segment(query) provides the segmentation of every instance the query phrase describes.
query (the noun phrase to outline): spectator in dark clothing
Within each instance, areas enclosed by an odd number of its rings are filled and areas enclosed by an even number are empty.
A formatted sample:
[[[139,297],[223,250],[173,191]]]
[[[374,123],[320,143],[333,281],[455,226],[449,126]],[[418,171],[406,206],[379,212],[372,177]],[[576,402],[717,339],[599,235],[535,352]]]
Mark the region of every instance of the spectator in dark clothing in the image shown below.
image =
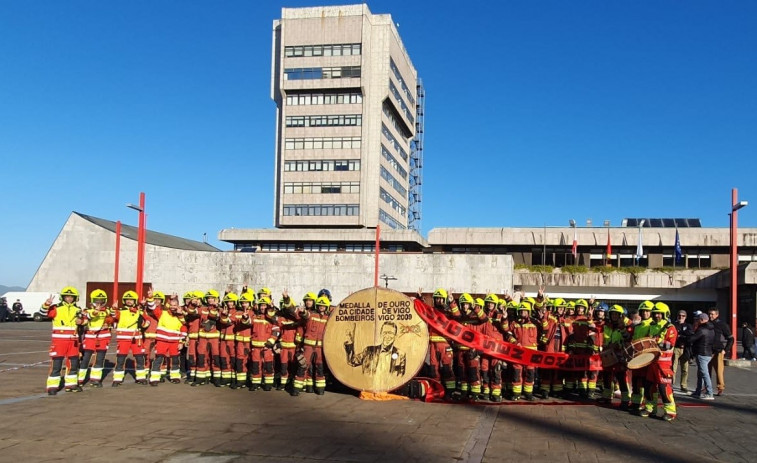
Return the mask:
[[[5,322],[8,317],[9,312],[9,308],[7,304],[7,302],[5,298],[1,298],[0,301],[0,323]]]
[[[716,335],[713,323],[709,321],[709,315],[702,313],[695,322],[694,328],[695,333],[687,339],[692,349],[692,355],[696,356],[697,364],[697,387],[692,397],[699,398],[706,400],[714,400],[713,393],[712,381],[710,376],[709,367],[713,354],[713,347]]]
[[[713,346],[713,356],[710,362],[710,374],[714,368],[715,374],[717,391],[717,395],[720,396],[724,394],[725,385],[724,374],[724,360],[725,356],[733,346],[734,340],[732,333],[727,322],[719,318],[719,312],[717,308],[713,308],[708,311],[709,318],[714,327],[715,333],[715,340]]]
[[[21,314],[23,311],[23,306],[20,300],[21,299],[17,299],[12,306],[12,313],[13,319],[16,323],[21,321]]]
[[[754,331],[747,322],[742,322],[742,332],[741,339],[743,350],[743,358],[749,360],[755,360],[755,336]]]
[[[678,333],[677,341],[674,347],[673,366],[673,385],[674,387],[679,365],[681,370],[680,389],[683,392],[688,392],[687,385],[689,369],[689,361],[691,358],[691,351],[687,352],[687,340],[693,333],[693,326],[686,322],[687,314],[686,310],[679,310],[677,319],[673,324]]]

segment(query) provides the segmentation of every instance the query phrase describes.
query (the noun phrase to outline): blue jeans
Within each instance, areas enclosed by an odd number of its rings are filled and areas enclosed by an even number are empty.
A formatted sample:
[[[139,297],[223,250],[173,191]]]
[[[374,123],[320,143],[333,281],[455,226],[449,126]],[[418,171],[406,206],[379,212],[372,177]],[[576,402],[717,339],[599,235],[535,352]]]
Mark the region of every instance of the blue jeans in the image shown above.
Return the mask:
[[[694,395],[713,395],[712,383],[709,371],[709,363],[712,357],[713,356],[708,356],[696,355],[697,367],[697,386]]]

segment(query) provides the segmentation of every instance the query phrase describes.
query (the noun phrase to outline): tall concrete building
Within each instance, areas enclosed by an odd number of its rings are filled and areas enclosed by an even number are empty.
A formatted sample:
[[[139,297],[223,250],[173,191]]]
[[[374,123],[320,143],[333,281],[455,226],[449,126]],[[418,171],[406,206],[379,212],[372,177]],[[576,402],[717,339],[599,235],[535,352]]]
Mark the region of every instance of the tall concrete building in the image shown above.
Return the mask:
[[[420,170],[422,166],[423,94],[416,72],[390,14],[375,15],[364,4],[358,5],[282,9],[282,17],[273,23],[272,78],[272,97],[277,105],[274,219],[276,228],[368,228],[381,224],[397,229],[419,229],[420,213]]]

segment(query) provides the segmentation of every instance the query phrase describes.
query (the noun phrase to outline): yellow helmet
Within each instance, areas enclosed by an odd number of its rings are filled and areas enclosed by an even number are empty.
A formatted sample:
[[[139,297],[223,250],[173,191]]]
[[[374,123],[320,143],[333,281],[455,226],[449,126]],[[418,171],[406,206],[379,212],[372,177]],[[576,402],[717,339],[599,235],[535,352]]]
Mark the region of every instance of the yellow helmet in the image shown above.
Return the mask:
[[[232,292],[228,292],[223,298],[223,303],[231,301],[232,302],[237,303],[239,299],[238,295]]]
[[[211,289],[204,294],[204,298],[206,299],[212,297],[217,299],[221,296],[220,295],[217,290]]]
[[[165,296],[163,292],[157,291],[153,291],[153,299],[158,299],[162,301],[163,302],[165,302]]]
[[[325,306],[330,307],[331,304],[327,296],[322,296],[317,298],[316,302],[316,306]]]
[[[63,296],[73,296],[74,298],[74,302],[77,302],[79,299],[79,293],[77,289],[71,286],[67,286],[62,289],[60,294],[61,298],[61,300],[63,300]]]
[[[470,294],[468,293],[462,293],[459,298],[459,304],[468,303],[472,305],[474,304],[474,300]]]
[[[255,297],[254,293],[252,293],[248,291],[249,292],[244,292],[238,299],[240,303],[243,302],[249,302],[250,304],[254,304],[255,302]]]
[[[621,314],[625,314],[626,312],[624,308],[622,306],[615,304],[609,308],[608,312],[613,313],[611,312],[616,312]]]
[[[437,288],[433,294],[433,298],[442,298],[446,300],[448,298],[448,294],[446,290],[439,288],[438,290]]]
[[[307,292],[304,296],[303,298],[303,302],[307,300],[311,300],[315,302],[317,299],[317,297],[315,293],[311,292]]]
[[[647,310],[651,311],[654,307],[654,303],[648,300],[646,300],[641,303],[638,308],[638,311]]]
[[[192,291],[187,291],[183,296],[184,301],[190,300],[194,298],[195,297]]]
[[[269,306],[271,306],[272,305],[270,297],[266,296],[263,296],[258,299],[258,304],[265,304]]]
[[[484,299],[480,298],[476,298],[475,301],[475,306],[482,307],[484,306]]]
[[[534,298],[530,296],[524,298],[524,301],[530,303],[532,305],[536,302],[535,298]]]
[[[568,303],[567,301],[566,307],[569,309],[575,309],[576,305],[577,304],[573,301],[569,301]]]
[[[588,304],[586,300],[584,299],[579,299],[575,301],[575,306],[578,307],[582,307],[588,309]]]
[[[561,307],[565,307],[566,305],[566,301],[562,298],[557,298],[553,300],[553,304],[555,308]]]
[[[270,298],[272,294],[271,290],[269,288],[265,287],[264,287],[260,289],[257,294],[260,295],[262,294],[269,297]]]
[[[205,294],[203,291],[199,290],[196,290],[192,292],[193,296],[193,298],[201,299],[202,300],[204,298]]]
[[[532,304],[528,301],[523,301],[519,304],[518,308],[518,312],[525,310],[529,312],[530,315],[532,311]]]
[[[491,302],[495,303],[495,306],[498,303],[499,299],[497,295],[493,293],[491,293],[487,295],[484,300],[485,303]]]
[[[658,302],[654,304],[654,306],[651,311],[653,313],[662,313],[663,317],[667,318],[669,316],[670,312],[669,306],[666,303],[662,302]]]
[[[133,291],[130,290],[125,292],[122,296],[122,301],[124,302],[129,299],[136,301],[138,298],[137,292]]]
[[[97,301],[95,300],[101,300],[101,304],[107,302],[108,297],[106,292],[100,289],[96,289],[90,293],[90,299],[93,304]]]
[[[515,309],[517,310],[519,306],[519,304],[513,300],[513,301],[508,302],[506,308],[509,309]]]

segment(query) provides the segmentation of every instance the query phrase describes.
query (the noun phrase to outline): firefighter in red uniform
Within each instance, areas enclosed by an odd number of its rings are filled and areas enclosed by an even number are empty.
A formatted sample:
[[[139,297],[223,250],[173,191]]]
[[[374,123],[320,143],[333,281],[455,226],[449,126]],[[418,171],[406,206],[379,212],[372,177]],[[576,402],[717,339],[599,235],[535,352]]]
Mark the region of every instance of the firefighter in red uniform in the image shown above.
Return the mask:
[[[171,383],[177,384],[181,382],[180,361],[180,346],[187,334],[184,316],[178,302],[178,295],[172,294],[167,308],[160,304],[148,304],[148,310],[157,321],[156,340],[155,350],[156,354],[150,374],[149,382],[151,386],[157,386],[164,378],[163,368],[170,362],[170,368],[169,379]]]
[[[200,324],[199,338],[197,346],[197,362],[196,381],[191,385],[206,385],[212,379],[213,385],[220,386],[220,333],[217,327],[217,323],[219,315],[218,307],[219,299],[219,293],[215,290],[211,289],[206,292],[204,296],[204,305],[199,308]]]
[[[75,288],[68,286],[61,290],[59,304],[53,305],[52,296],[46,300],[40,310],[42,315],[52,320],[52,339],[49,354],[52,360],[51,368],[47,380],[46,390],[49,395],[56,395],[60,387],[61,375],[64,360],[68,360],[67,371],[64,380],[66,392],[81,392],[81,388],[77,383],[77,378],[79,367],[79,341],[77,333],[78,327],[84,323],[84,317],[82,311],[76,304],[80,295]]]
[[[253,315],[251,318],[252,327],[251,340],[250,363],[251,385],[249,390],[254,391],[261,388],[265,391],[271,391],[274,381],[274,369],[273,348],[277,335],[274,331],[274,325],[270,318],[275,315],[275,311],[272,307],[271,301],[268,296],[262,296],[259,299]]]
[[[604,338],[603,334],[605,325],[607,321],[606,318],[609,307],[606,303],[595,303],[593,299],[589,300],[590,306],[590,311],[592,311],[592,316],[589,318],[593,320],[594,326],[592,336],[594,342],[593,349],[593,354],[598,354],[603,350]],[[596,390],[603,389],[604,385],[603,378],[603,371],[595,371],[596,379]]]
[[[96,358],[90,372],[89,380],[92,387],[102,387],[102,378],[106,354],[111,340],[111,328],[115,321],[113,310],[107,306],[107,293],[100,289],[96,289],[90,293],[91,308],[85,310],[86,328],[82,345],[83,356],[78,374],[78,383],[81,387],[85,382],[87,373],[93,354]]]
[[[575,302],[576,315],[572,323],[573,333],[570,335],[566,344],[566,351],[571,354],[576,355],[590,355],[594,353],[594,326],[593,321],[588,318],[586,313],[588,306],[587,300],[580,299]],[[584,398],[593,398],[596,389],[597,377],[597,371],[582,370],[577,372],[572,372],[572,382],[577,383],[577,388],[580,396]]]
[[[152,362],[154,358],[154,352],[157,327],[157,319],[154,319],[152,310],[145,310],[143,315],[149,324],[144,330],[144,339],[143,344],[145,351],[145,362],[147,370],[153,370]],[[165,302],[165,297],[162,292],[149,290],[147,294],[147,309],[153,309],[157,307],[162,307]]]
[[[121,298],[124,306],[115,311],[117,348],[117,356],[116,365],[114,370],[112,387],[117,387],[121,385],[125,376],[125,365],[127,357],[131,353],[136,363],[135,372],[136,383],[146,385],[148,371],[145,365],[145,356],[142,330],[148,326],[149,322],[143,315],[143,309],[137,302],[137,293],[133,291],[126,291]]]
[[[661,350],[661,356],[647,368],[647,381],[645,385],[645,406],[640,412],[640,416],[644,417],[652,415],[657,416],[657,410],[658,394],[663,404],[664,412],[663,419],[669,422],[675,420],[677,413],[672,388],[672,380],[673,376],[672,363],[673,349],[677,340],[678,332],[674,325],[669,320],[670,308],[664,302],[656,302],[651,312],[653,321],[650,327],[649,336],[656,340]]]
[[[554,314],[555,300],[546,299],[543,303],[537,310],[536,323],[537,321],[540,333],[538,344],[539,351],[553,353],[559,352],[561,347],[556,341],[562,338],[560,322]],[[539,369],[540,385],[540,394],[541,398],[548,399],[551,391],[555,395],[561,392],[561,388],[557,389],[559,379],[556,374],[558,370],[554,369]],[[559,386],[562,386],[561,380]]]
[[[429,326],[429,344],[430,366],[429,377],[433,379],[438,380],[440,376],[440,365],[441,367],[441,377],[445,390],[445,399],[451,399],[455,390],[456,384],[453,366],[453,350],[448,339],[446,338],[438,331]],[[446,290],[439,288],[432,295],[434,309],[451,318],[459,315],[459,311],[457,303],[453,300],[450,301],[448,306],[448,294]],[[422,300],[422,295],[420,289],[416,297]]]
[[[460,395],[462,400],[469,398],[474,400],[483,399],[481,387],[480,368],[480,353],[476,350],[461,344],[456,344],[456,364],[458,368],[456,375],[458,380]],[[484,310],[484,300],[480,298],[473,299],[468,293],[463,293],[459,299],[459,305],[462,310],[453,313],[453,318],[457,318],[460,323],[474,331],[480,331],[483,324],[486,320],[486,316]]]
[[[481,370],[482,392],[484,396],[494,402],[502,402],[502,368],[504,362],[488,355],[481,355]],[[499,299],[496,295],[492,294],[486,296],[485,302],[486,320],[481,327],[481,332],[484,336],[501,341],[504,340],[503,334],[500,327],[502,322],[506,316],[504,309],[500,309],[499,303],[505,301]],[[494,298],[498,301],[493,302]]]
[[[513,335],[513,329],[517,320],[519,303],[512,299],[505,304],[504,317],[501,321],[499,326],[505,341],[509,343],[515,343],[516,341]],[[512,362],[511,363],[503,365],[503,376],[504,388],[507,397],[512,397],[514,369]]]
[[[530,349],[536,349],[538,345],[539,334],[537,326],[531,319],[532,307],[529,302],[524,301],[520,303],[518,310],[518,319],[513,328],[513,336],[517,345]],[[512,400],[519,400],[522,392],[525,399],[531,401],[535,400],[533,394],[533,390],[535,379],[535,368],[532,366],[517,364],[513,364],[513,379]]]
[[[278,359],[279,361],[280,381],[276,388],[278,390],[284,390],[289,387],[293,386],[288,384],[290,376],[294,376],[296,372],[296,352],[297,346],[296,341],[297,331],[301,324],[289,317],[288,315],[294,307],[294,303],[287,293],[288,292],[284,292],[279,306],[280,310],[277,314],[275,318],[276,323],[280,330]],[[303,303],[312,307],[317,299],[315,293],[309,292],[303,297]]]
[[[254,292],[248,291],[244,291],[239,298],[239,307],[235,312],[232,318],[234,326],[235,350],[235,378],[232,380],[231,387],[233,389],[246,387],[248,382],[248,365],[250,356],[250,352],[252,328],[251,323],[252,309],[255,302]]]
[[[299,363],[292,393],[293,397],[299,394],[304,385],[306,392],[314,392],[319,395],[324,395],[326,385],[323,352],[323,337],[330,310],[330,302],[327,296],[320,296],[315,303],[315,310],[309,310],[301,308],[293,313],[294,320],[303,320],[305,324],[303,346],[303,358]]]
[[[185,316],[185,321],[187,328],[186,353],[186,378],[185,383],[196,383],[199,379],[196,374],[197,372],[197,348],[199,339],[200,323],[200,315],[199,311],[203,294],[201,291],[189,291],[183,295],[184,305],[181,309]]]
[[[567,302],[561,298],[557,298],[553,300],[553,317],[556,321],[554,334],[549,333],[547,337],[548,346],[546,350],[549,352],[561,353],[566,351],[565,344],[569,336],[572,332],[572,322],[565,319],[565,314]],[[553,369],[549,375],[550,379],[548,380],[551,384],[551,394],[556,397],[562,397],[565,395],[564,384],[566,373],[559,369]]]
[[[609,320],[603,325],[603,350],[614,350],[618,359],[622,359],[622,352],[624,345],[631,339],[631,331],[626,322],[625,309],[618,305],[614,305],[608,309]],[[616,383],[621,392],[621,397],[620,410],[629,410],[630,392],[626,364],[623,360],[617,363],[604,369],[603,374],[603,389],[601,402],[608,404],[612,402],[612,397],[614,392],[613,381]]]
[[[235,332],[234,317],[236,313],[239,296],[233,292],[229,292],[224,295],[221,308],[219,310],[219,317],[217,325],[220,335],[219,344],[220,354],[221,386],[230,386],[234,377],[234,365],[236,357],[235,352]]]

